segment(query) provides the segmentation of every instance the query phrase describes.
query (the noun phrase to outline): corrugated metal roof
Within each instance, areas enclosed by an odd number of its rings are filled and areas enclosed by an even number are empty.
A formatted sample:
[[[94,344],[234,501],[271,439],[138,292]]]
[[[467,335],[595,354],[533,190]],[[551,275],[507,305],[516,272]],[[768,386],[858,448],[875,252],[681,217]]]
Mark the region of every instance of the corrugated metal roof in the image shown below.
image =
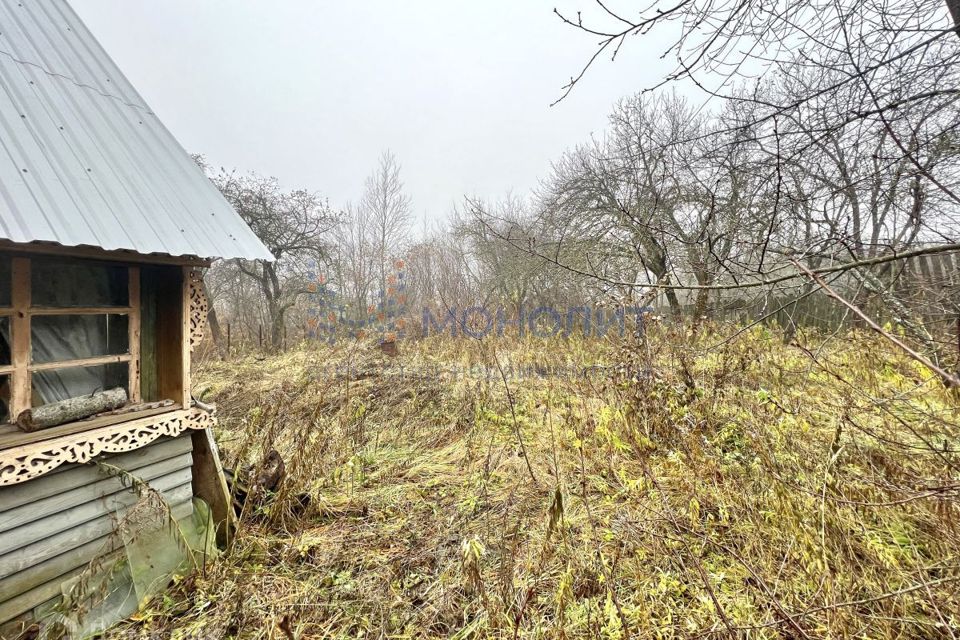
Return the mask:
[[[53,242],[68,246],[90,245],[108,249],[183,256],[273,259],[269,252],[158,119],[65,0],[0,0],[0,237],[16,242]]]

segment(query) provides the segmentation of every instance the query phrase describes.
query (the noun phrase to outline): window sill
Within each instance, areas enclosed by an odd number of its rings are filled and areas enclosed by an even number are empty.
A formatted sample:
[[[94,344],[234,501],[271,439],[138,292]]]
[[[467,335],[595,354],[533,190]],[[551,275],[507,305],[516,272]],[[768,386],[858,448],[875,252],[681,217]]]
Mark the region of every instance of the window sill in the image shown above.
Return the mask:
[[[45,474],[65,463],[86,463],[102,453],[117,453],[138,449],[163,436],[174,437],[189,429],[203,429],[214,425],[216,412],[195,406],[188,409],[170,406],[123,415],[106,416],[59,426],[34,433],[16,433],[0,436],[0,487],[17,484]]]
[[[181,408],[179,404],[165,406],[128,413],[93,417],[32,432],[24,432],[14,424],[0,425],[0,451],[24,445],[57,438],[62,436],[71,435],[103,427],[177,410]]]

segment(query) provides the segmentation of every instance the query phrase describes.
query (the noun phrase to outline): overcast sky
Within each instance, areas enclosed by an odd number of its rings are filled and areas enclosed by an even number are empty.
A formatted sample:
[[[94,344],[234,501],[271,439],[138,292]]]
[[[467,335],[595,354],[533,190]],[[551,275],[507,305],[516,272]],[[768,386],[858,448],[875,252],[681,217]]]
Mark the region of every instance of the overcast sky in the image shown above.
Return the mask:
[[[161,1],[71,0],[77,12],[151,106],[189,152],[204,154],[213,165],[277,176],[285,187],[303,187],[327,196],[336,207],[360,198],[364,178],[373,169],[382,150],[390,148],[402,162],[404,180],[418,219],[442,220],[465,194],[487,197],[529,192],[563,150],[602,130],[611,105],[619,98],[653,83],[664,70],[659,49],[645,39],[634,42],[613,65],[604,61],[562,104],[549,106],[592,51],[592,39],[562,24],[552,11],[554,6],[571,10],[592,4],[589,0],[437,0],[344,2],[329,0],[167,0]]]

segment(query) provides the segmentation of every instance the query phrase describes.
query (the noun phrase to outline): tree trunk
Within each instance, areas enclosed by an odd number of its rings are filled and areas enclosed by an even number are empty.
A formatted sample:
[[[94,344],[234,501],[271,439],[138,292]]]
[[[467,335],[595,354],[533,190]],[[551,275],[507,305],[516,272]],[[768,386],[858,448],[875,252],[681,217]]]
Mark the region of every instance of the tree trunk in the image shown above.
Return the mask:
[[[671,279],[668,273],[668,269],[665,251],[653,240],[651,239],[643,244],[650,257],[645,261],[641,260],[643,268],[649,270],[654,276],[657,282],[665,284],[669,284]],[[671,289],[667,289],[664,293],[673,316],[678,318],[680,315],[680,304],[675,290]]]
[[[960,36],[960,0],[946,0],[946,3],[949,10],[955,26],[955,32]]]
[[[271,321],[271,345],[274,350],[279,350],[282,348],[283,340],[283,333],[285,321],[285,311],[279,310],[272,314]]]
[[[694,323],[697,324],[706,317],[709,310],[710,290],[706,289],[698,289],[696,294],[694,312]],[[706,268],[702,266],[694,266],[694,275],[699,286],[708,286],[712,284],[713,278]]]
[[[211,304],[208,314],[208,321],[211,331],[211,336],[219,356],[222,360],[224,358],[226,347],[224,340],[223,334],[216,311]]]
[[[665,293],[672,314],[675,318],[680,315],[680,304],[675,290],[671,289],[667,289]]]
[[[704,319],[707,313],[709,298],[709,291],[701,289],[697,291],[695,302],[694,313],[697,320]]]
[[[208,301],[209,307],[207,318],[211,333],[211,337],[220,358],[223,359],[225,354],[225,345],[222,331],[212,299],[210,297],[205,283],[202,283],[203,292]]]

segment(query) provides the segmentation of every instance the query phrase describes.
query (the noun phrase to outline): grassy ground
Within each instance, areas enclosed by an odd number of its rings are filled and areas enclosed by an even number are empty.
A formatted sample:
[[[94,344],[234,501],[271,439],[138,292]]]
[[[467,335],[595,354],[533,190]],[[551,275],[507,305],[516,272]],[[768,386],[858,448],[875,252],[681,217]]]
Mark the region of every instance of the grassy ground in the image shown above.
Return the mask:
[[[831,340],[801,335],[800,346],[785,346],[762,327],[737,335],[658,328],[639,346],[577,340],[501,340],[487,343],[438,337],[401,344],[398,358],[387,358],[369,344],[311,345],[276,356],[206,363],[195,387],[220,407],[219,441],[228,465],[255,464],[272,447],[282,454],[288,475],[278,494],[248,506],[230,550],[117,630],[121,634],[262,638],[517,638],[641,638],[736,637],[939,638],[960,635],[959,431],[956,396],[873,336],[855,334]]]

